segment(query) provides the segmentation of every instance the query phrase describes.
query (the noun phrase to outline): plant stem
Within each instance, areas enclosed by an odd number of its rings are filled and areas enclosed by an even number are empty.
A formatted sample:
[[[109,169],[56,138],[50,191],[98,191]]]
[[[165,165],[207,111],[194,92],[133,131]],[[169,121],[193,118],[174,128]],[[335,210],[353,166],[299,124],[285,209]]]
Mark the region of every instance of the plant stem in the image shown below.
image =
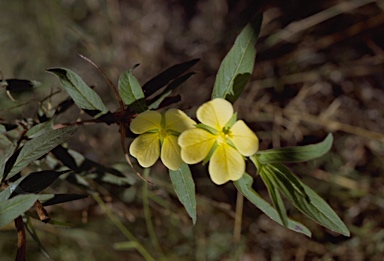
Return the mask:
[[[166,260],[162,249],[157,238],[155,230],[151,219],[151,215],[149,205],[148,188],[148,184],[144,182],[143,185],[143,192],[142,190],[143,196],[143,206],[145,219],[147,227],[147,230],[149,234],[150,239],[153,245],[157,250],[160,255],[161,253],[161,260]],[[149,170],[148,168],[144,170],[144,178],[147,179],[149,174]]]
[[[145,248],[137,239],[120,221],[113,213],[105,204],[103,200],[98,196],[98,195],[94,194],[92,196],[99,205],[120,231],[125,235],[127,239],[134,242],[136,250],[147,260],[150,261],[155,261],[155,260],[148,252]]]
[[[241,237],[241,228],[242,222],[243,204],[244,198],[242,193],[238,191],[237,191],[236,210],[235,216],[234,231],[234,242],[239,242]]]
[[[21,216],[18,216],[14,221],[17,231],[18,239],[17,246],[17,250],[16,261],[25,261],[26,255],[26,236],[24,224]]]

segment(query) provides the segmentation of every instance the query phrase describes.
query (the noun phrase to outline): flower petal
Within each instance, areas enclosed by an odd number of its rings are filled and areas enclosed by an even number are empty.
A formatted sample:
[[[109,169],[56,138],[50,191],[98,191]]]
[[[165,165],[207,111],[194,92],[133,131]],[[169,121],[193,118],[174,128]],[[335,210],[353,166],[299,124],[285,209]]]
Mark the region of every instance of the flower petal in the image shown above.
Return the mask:
[[[146,132],[150,130],[159,129],[161,128],[161,121],[162,117],[161,113],[160,113],[156,111],[145,111],[132,120],[130,126],[131,131],[136,134],[141,134]]]
[[[212,180],[215,184],[220,185],[225,183],[231,180],[235,181],[241,178],[245,171],[245,161],[241,154],[235,149],[231,146],[227,144],[224,144],[217,147],[212,156],[210,160],[209,167],[209,173]]]
[[[189,129],[193,128],[196,123],[195,121],[194,121],[186,115],[183,111],[176,109],[169,109],[169,110],[165,112],[165,128],[168,129],[176,131],[180,133],[188,129]]]
[[[247,156],[251,156],[255,154],[258,149],[259,145],[259,142],[257,137],[253,131],[241,120],[239,120],[232,126],[231,131],[231,135],[230,140],[232,141],[236,148],[242,155]]]
[[[185,130],[179,137],[178,142],[181,148],[181,156],[182,160],[188,164],[194,164],[203,160],[207,156],[211,149],[215,141],[216,137],[207,131],[202,129],[194,128],[196,129]]]
[[[205,124],[218,130],[218,131],[222,131],[223,128],[232,117],[234,111],[231,103],[224,99],[217,98],[205,103],[199,107],[196,113],[199,121]]]
[[[159,138],[157,133],[152,133],[148,134],[143,134],[138,137],[131,143],[129,151],[132,156],[136,158],[141,166],[146,168],[151,166],[156,162],[159,157],[160,153],[160,143]]]
[[[161,159],[164,165],[169,169],[174,170],[178,170],[183,162],[181,158],[180,151],[181,149],[177,142],[178,142],[178,137],[173,135],[168,135],[164,140],[161,150]]]

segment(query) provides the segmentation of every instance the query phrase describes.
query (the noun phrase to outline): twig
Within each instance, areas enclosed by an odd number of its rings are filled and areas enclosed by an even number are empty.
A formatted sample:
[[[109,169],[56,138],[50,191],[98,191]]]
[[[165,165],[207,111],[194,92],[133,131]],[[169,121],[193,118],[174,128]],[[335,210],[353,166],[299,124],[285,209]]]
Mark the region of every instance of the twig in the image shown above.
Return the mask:
[[[125,107],[118,90],[116,87],[100,67],[96,65],[93,61],[86,57],[80,54],[79,55],[80,57],[91,64],[99,70],[99,71],[104,77],[113,91],[117,100],[118,100],[121,114],[125,113]],[[124,125],[120,122],[121,143],[125,157],[126,160],[131,167],[138,176],[144,181],[152,185],[154,184],[150,182],[143,177],[142,176],[133,166],[133,165],[130,160],[129,157],[125,140],[125,133],[126,133]]]
[[[151,242],[157,251],[160,256],[160,260],[166,260],[164,253],[160,245],[157,237],[156,234],[153,223],[151,219],[151,214],[149,206],[148,185],[149,184],[145,183],[144,182],[142,191],[143,199],[143,207],[145,219],[146,224],[149,235]],[[144,177],[148,177],[149,173],[149,169],[144,170]]]
[[[25,261],[26,257],[26,236],[24,224],[21,215],[14,220],[14,221],[17,231],[18,239],[17,246],[17,250],[16,261]]]
[[[237,243],[240,241],[241,237],[242,216],[243,210],[243,201],[244,199],[242,194],[238,191],[237,193],[236,208],[235,220],[234,227],[234,242]]]
[[[38,213],[39,218],[42,222],[47,223],[50,221],[50,217],[42,204],[39,200],[37,200],[34,206],[36,209],[37,215]]]
[[[99,70],[99,71],[103,76],[105,78],[109,85],[112,89],[115,95],[115,96],[119,103],[120,108],[120,112],[123,113],[124,111],[124,104],[121,98],[118,90],[116,87],[109,78],[100,67],[96,65],[93,61],[86,57],[80,54],[79,55],[80,57],[91,64],[92,65]]]
[[[103,200],[97,195],[93,194],[92,196],[99,205],[119,230],[125,235],[127,239],[133,242],[136,249],[147,261],[155,261],[155,260],[145,248],[137,239],[120,221],[114,214],[105,204]]]

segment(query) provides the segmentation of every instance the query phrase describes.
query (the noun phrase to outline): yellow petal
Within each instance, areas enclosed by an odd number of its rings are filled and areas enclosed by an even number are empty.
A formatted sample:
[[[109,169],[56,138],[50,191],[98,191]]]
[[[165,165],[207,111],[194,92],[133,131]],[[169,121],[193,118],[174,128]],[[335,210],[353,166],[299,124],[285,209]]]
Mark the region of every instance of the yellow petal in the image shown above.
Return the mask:
[[[199,121],[207,125],[216,129],[217,130],[221,131],[233,115],[233,108],[231,103],[226,100],[220,98],[216,98],[206,103],[199,107],[196,113]]]
[[[215,141],[215,136],[208,132],[202,129],[194,128],[196,129],[185,130],[179,137],[178,142],[181,148],[181,156],[182,160],[188,164],[194,164],[199,162],[203,160],[207,156],[211,149]]]
[[[145,111],[137,116],[136,118],[131,121],[130,128],[133,133],[137,134],[141,134],[146,132],[150,130],[159,129],[161,128],[161,121],[162,117],[161,113],[160,113],[156,111]]]
[[[176,131],[181,133],[182,132],[188,129],[189,129],[193,128],[196,123],[195,121],[194,121],[186,115],[183,111],[176,109],[169,109],[169,110],[165,112],[165,128],[168,129]]]
[[[259,142],[257,137],[253,131],[241,120],[239,120],[233,126],[232,125],[230,138],[233,143],[238,151],[243,155],[246,156],[251,156],[255,154],[258,149],[259,145]]]
[[[160,143],[159,138],[157,133],[153,133],[149,134],[143,134],[138,137],[131,143],[129,151],[132,156],[136,158],[141,166],[146,168],[151,166],[156,162],[159,157],[160,153]]]
[[[212,180],[215,184],[220,185],[225,183],[230,180],[234,181],[241,178],[245,171],[245,161],[241,154],[235,149],[231,146],[227,144],[222,145],[217,147],[213,154],[210,160],[209,167],[209,173]]]
[[[178,142],[178,137],[173,135],[168,135],[164,140],[161,150],[161,159],[164,165],[169,169],[174,170],[178,170],[180,167],[182,163],[180,152],[181,149],[177,142]]]

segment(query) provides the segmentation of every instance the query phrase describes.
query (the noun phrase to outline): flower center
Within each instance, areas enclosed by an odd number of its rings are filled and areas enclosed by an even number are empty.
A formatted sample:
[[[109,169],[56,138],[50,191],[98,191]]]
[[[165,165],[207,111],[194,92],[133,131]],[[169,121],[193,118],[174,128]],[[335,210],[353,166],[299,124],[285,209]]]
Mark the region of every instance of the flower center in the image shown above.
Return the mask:
[[[226,142],[226,138],[228,137],[228,133],[222,132],[220,132],[217,136],[216,140],[219,146],[220,145],[225,144]]]
[[[161,139],[165,139],[168,135],[167,130],[165,129],[161,129],[159,133],[159,135]]]

